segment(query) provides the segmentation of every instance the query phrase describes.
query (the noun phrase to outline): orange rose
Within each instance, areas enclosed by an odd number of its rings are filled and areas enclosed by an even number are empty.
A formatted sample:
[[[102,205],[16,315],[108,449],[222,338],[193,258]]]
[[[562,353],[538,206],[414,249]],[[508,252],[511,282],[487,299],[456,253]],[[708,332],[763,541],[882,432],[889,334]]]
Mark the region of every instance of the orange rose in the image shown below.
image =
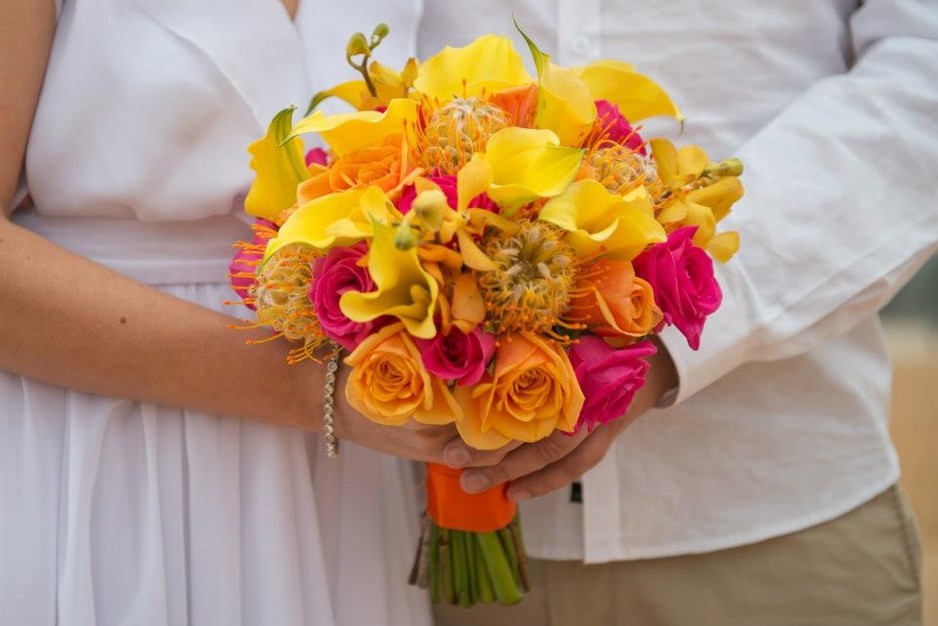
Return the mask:
[[[478,449],[495,449],[513,440],[532,442],[545,438],[556,429],[566,432],[573,431],[585,399],[566,353],[557,344],[543,340],[534,334],[525,332],[502,337],[496,352],[494,371],[473,387],[457,387],[456,396],[463,411],[456,423],[458,431],[467,444]]]
[[[616,344],[628,343],[627,337],[641,337],[651,332],[662,320],[662,312],[655,302],[653,290],[648,282],[636,276],[631,262],[624,261],[600,260],[588,268],[578,279],[565,319],[589,325],[593,333],[608,338],[621,338]]]
[[[339,158],[328,168],[317,167],[311,168],[312,176],[300,184],[297,191],[298,203],[302,204],[318,197],[331,193],[348,189],[375,185],[387,193],[398,186],[405,174],[402,158],[402,135],[390,136],[381,146],[371,146],[353,151]]]
[[[404,324],[397,323],[385,327],[365,339],[343,362],[353,367],[346,386],[346,397],[353,408],[375,422],[391,426],[401,425],[411,418],[426,424],[447,424],[456,421],[460,415],[460,409],[443,381],[429,374],[423,366],[420,353],[404,329]]]

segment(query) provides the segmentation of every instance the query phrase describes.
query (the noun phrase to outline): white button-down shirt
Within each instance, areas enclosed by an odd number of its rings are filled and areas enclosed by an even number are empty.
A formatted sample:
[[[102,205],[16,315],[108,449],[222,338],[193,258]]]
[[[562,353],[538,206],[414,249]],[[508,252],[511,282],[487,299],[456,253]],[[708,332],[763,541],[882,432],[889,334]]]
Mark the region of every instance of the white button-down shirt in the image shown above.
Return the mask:
[[[890,367],[876,313],[936,249],[938,219],[938,0],[802,0],[763,2],[557,0],[455,2],[427,0],[421,34],[422,58],[447,45],[463,45],[484,32],[508,33],[527,51],[509,23],[511,11],[542,49],[563,65],[580,65],[601,57],[628,60],[665,87],[688,118],[683,135],[670,123],[647,123],[643,134],[670,133],[680,144],[699,143],[717,160],[734,155],[744,160],[746,195],[721,226],[742,233],[741,252],[717,272],[725,293],[723,308],[707,322],[699,352],[692,352],[676,333],[663,336],[682,381],[675,406],[647,414],[627,430],[603,461],[583,478],[584,504],[571,503],[566,490],[525,504],[523,511],[527,547],[533,556],[598,562],[710,551],[766,539],[832,519],[870,498],[898,480],[898,463],[888,435]]]

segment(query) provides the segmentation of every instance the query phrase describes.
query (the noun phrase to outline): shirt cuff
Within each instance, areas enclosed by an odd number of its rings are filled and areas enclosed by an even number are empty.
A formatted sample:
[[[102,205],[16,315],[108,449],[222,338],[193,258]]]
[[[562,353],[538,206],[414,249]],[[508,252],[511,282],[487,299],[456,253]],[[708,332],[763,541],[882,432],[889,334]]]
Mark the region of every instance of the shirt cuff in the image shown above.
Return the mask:
[[[664,393],[656,406],[666,407],[681,403],[735,369],[747,360],[749,325],[739,302],[728,287],[726,278],[716,276],[723,291],[723,298],[720,308],[706,320],[701,337],[700,349],[695,351],[690,348],[685,337],[673,326],[666,327],[657,337],[672,358],[678,379],[678,386]]]

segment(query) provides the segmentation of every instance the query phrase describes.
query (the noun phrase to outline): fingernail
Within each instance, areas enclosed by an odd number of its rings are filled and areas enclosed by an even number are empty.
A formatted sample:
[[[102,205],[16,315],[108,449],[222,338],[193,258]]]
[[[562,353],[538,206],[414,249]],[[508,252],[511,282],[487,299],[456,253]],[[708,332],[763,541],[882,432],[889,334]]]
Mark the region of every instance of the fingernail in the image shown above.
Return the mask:
[[[460,468],[469,463],[471,456],[468,450],[462,445],[457,443],[449,446],[444,450],[444,460],[449,467],[454,468]]]
[[[467,473],[461,476],[461,484],[464,490],[468,493],[476,493],[485,489],[488,485],[488,481],[484,475]]]

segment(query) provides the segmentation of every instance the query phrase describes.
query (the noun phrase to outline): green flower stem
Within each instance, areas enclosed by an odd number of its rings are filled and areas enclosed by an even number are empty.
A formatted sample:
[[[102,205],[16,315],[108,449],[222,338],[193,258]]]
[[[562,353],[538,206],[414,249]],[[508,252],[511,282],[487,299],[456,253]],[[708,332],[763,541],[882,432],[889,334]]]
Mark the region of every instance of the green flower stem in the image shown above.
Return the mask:
[[[476,561],[474,547],[475,543],[474,538],[474,533],[463,533],[462,546],[462,551],[467,567],[467,589],[470,601],[473,605],[478,602],[477,569],[482,565]]]
[[[495,598],[491,580],[486,569],[479,539],[478,534],[472,534],[473,559],[476,565],[476,577],[479,602],[486,604],[494,602]]]
[[[511,559],[498,532],[489,532],[487,533],[477,533],[477,537],[484,564],[491,579],[494,593],[497,601],[502,605],[511,605],[521,601],[523,594],[519,586],[515,573],[517,566],[512,566]]]
[[[452,531],[450,534],[453,550],[452,550],[454,570],[454,584],[459,606],[466,608],[472,605],[472,600],[469,588],[469,567],[466,549],[466,533],[458,531]]]
[[[443,596],[447,603],[452,604],[456,604],[456,596],[453,583],[453,577],[451,553],[451,547],[449,543],[450,530],[440,528],[439,545],[440,573],[442,592]]]
[[[518,574],[519,567],[517,550],[514,544],[514,540],[509,528],[506,527],[496,532],[503,548],[505,554],[509,562],[511,571],[515,577],[516,582],[520,583],[520,578]]]
[[[441,562],[439,550],[440,537],[440,530],[434,523],[430,523],[429,528],[430,537],[429,546],[429,578],[431,598],[434,603],[439,602],[440,598],[442,582],[441,578],[438,574],[441,568]]]

